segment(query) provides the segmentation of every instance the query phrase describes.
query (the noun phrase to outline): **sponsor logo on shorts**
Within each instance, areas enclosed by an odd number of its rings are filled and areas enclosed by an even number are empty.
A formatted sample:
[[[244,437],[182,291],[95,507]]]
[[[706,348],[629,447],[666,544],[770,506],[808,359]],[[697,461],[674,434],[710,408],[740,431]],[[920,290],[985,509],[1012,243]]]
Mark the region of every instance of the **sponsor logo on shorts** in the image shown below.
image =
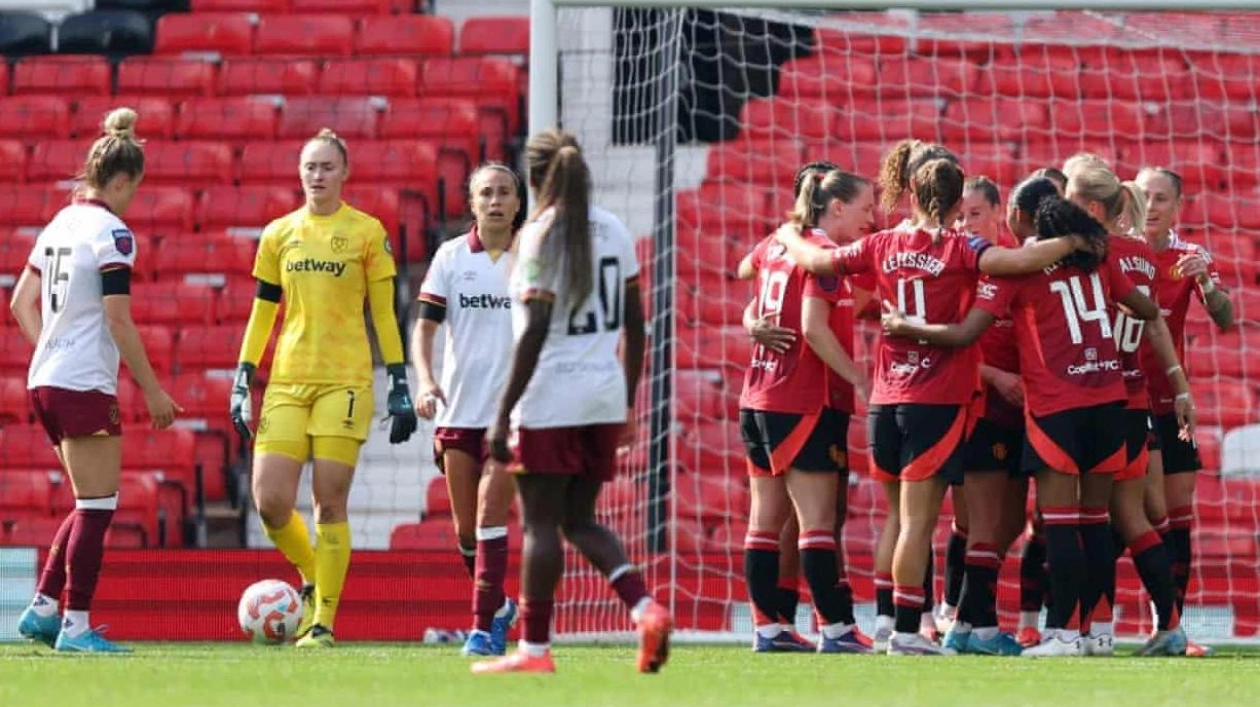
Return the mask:
[[[834,464],[839,467],[842,468],[846,467],[848,463],[847,455],[845,451],[838,446],[833,444],[829,449],[829,455]]]
[[[117,404],[110,404],[108,411],[108,416],[111,424],[118,424],[120,420],[120,412]]]
[[[994,459],[1000,462],[1005,461],[1009,455],[1009,449],[1003,442],[998,442],[993,444],[991,449]]]
[[[269,426],[269,418],[266,416],[260,416],[257,427],[257,433],[262,434],[266,432]]]

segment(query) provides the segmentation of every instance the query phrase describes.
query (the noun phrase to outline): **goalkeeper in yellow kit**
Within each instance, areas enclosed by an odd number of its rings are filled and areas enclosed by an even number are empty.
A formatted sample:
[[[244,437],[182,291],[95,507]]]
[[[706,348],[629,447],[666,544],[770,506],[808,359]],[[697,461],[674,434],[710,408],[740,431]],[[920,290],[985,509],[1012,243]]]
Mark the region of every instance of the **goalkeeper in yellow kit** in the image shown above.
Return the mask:
[[[252,494],[266,534],[302,575],[304,608],[297,647],[332,647],[334,620],[349,564],[351,541],[346,506],[361,444],[366,440],[373,412],[373,366],[363,307],[365,296],[391,383],[387,407],[392,420],[390,443],[406,442],[418,425],[408,387],[399,327],[394,312],[394,262],[385,231],[378,220],[341,202],[341,191],[350,167],[346,145],[327,128],[306,143],[299,159],[306,206],[268,224],[262,235],[253,269],[257,290],[243,342],[230,404],[233,423],[246,440],[251,436],[250,384],[273,328],[282,297],[286,310],[257,426],[253,468]],[[313,488],[316,541],[312,549],[306,524],[295,508],[301,470],[307,459],[313,459]]]

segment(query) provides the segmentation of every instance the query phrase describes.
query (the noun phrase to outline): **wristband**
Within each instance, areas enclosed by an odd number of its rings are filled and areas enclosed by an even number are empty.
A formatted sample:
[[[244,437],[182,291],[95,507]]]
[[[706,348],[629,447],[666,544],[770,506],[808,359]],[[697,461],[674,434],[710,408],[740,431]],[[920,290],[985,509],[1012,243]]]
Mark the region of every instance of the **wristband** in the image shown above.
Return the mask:
[[[1175,400],[1178,401],[1184,400],[1189,401],[1191,397],[1191,392],[1184,392],[1183,393],[1179,393],[1175,395]]]
[[[1205,297],[1211,294],[1217,290],[1217,287],[1214,281],[1209,276],[1201,282],[1200,286],[1202,293]]]
[[[1180,364],[1177,364],[1168,368],[1166,371],[1166,375],[1170,377],[1175,373],[1184,370]]]

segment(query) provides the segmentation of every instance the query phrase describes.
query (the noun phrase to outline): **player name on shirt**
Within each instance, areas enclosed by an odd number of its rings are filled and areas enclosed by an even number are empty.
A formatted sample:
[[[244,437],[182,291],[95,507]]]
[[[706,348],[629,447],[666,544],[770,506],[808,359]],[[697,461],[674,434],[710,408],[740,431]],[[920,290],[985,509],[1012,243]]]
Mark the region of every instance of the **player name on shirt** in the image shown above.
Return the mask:
[[[896,252],[888,255],[883,262],[882,267],[884,273],[892,273],[902,268],[917,269],[922,270],[933,276],[939,276],[946,266],[945,262],[929,254],[913,252]]]
[[[1157,271],[1155,266],[1150,261],[1143,257],[1139,256],[1127,256],[1116,259],[1122,272],[1127,274],[1133,272],[1141,273],[1151,280],[1155,280],[1157,276]]]

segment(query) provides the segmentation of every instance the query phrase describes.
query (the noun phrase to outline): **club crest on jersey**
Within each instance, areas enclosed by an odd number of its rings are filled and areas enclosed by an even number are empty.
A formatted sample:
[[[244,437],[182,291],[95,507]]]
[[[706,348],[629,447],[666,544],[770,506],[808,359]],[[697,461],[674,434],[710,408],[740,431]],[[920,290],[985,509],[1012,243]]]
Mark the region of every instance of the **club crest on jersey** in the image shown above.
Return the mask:
[[[341,254],[346,252],[349,247],[349,238],[342,236],[332,236],[330,244],[332,252],[336,254]]]
[[[131,255],[134,250],[134,237],[131,231],[124,229],[117,229],[112,231],[112,237],[117,251],[121,254],[127,256]]]
[[[840,279],[838,276],[834,275],[830,276],[817,277],[817,282],[820,288],[825,292],[831,293],[835,292],[839,289]]]
[[[383,241],[383,247],[386,253],[393,255],[393,251],[391,242],[387,234]]]

